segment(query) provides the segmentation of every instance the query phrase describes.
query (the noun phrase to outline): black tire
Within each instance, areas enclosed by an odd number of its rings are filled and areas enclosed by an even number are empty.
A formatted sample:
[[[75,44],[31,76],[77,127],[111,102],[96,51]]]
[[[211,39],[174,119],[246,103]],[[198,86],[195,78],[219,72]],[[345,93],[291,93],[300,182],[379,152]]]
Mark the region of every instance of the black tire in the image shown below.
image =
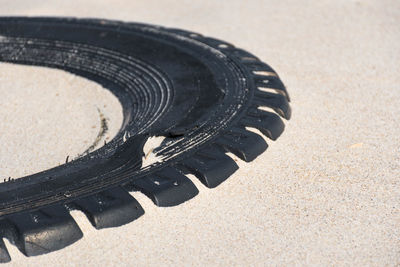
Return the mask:
[[[98,82],[115,94],[121,102],[124,112],[124,123],[116,137],[102,148],[67,164],[36,174],[0,184],[0,236],[7,238],[27,256],[38,255],[60,249],[82,238],[82,232],[69,213],[70,209],[78,209],[84,212],[96,229],[118,226],[132,221],[145,213],[139,203],[128,192],[136,189],[147,195],[157,206],[173,206],[188,200],[198,193],[197,187],[184,175],[190,173],[198,177],[203,184],[210,188],[216,187],[238,169],[238,165],[225,152],[231,152],[248,163],[265,151],[267,145],[263,138],[244,127],[252,127],[261,131],[264,135],[273,140],[277,139],[285,129],[281,117],[289,119],[291,113],[287,91],[275,71],[253,55],[225,42],[186,31],[141,24],[89,19],[31,18],[0,18],[0,61],[43,66],[62,69]],[[161,135],[167,137],[156,153],[162,160],[147,167],[142,167],[143,146],[148,137]],[[0,238],[0,262],[6,262],[11,259],[3,242]],[[262,111],[259,106],[271,108],[274,112]],[[261,87],[272,89],[265,92]]]

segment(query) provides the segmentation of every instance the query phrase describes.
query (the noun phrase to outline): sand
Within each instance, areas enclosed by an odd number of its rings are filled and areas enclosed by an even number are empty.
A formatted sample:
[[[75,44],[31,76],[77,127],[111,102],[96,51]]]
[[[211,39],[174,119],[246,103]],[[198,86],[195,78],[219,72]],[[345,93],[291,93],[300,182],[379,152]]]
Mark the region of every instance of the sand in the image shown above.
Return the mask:
[[[171,208],[158,208],[148,199],[139,193],[134,194],[146,211],[145,215],[136,221],[122,227],[96,231],[82,214],[75,211],[73,215],[85,234],[83,239],[68,248],[43,256],[26,258],[7,242],[13,260],[11,265],[39,265],[44,266],[67,265],[137,265],[141,266],[178,265],[257,265],[317,265],[394,266],[400,264],[400,94],[400,3],[396,1],[241,1],[130,1],[75,1],[55,2],[47,0],[35,1],[0,1],[0,15],[46,15],[95,17],[152,23],[191,30],[222,39],[250,51],[273,66],[287,86],[292,99],[293,116],[282,137],[275,142],[269,141],[270,148],[250,165],[239,161],[240,170],[219,187],[210,191],[193,178],[200,191],[198,196],[185,204]],[[67,150],[79,152],[81,143],[68,149],[69,143],[64,142],[65,150],[60,150],[60,159],[64,158]],[[28,152],[13,160],[25,165]],[[38,143],[48,146],[47,141],[35,138]],[[39,137],[46,129],[38,129],[35,134]],[[93,124],[98,121],[93,113]],[[39,153],[35,149],[29,153]]]
[[[41,67],[26,66],[6,63],[0,63],[0,118],[2,131],[0,137],[0,179],[10,177],[15,179],[60,165],[66,162],[67,156],[70,161],[88,152],[100,147],[115,136],[122,124],[122,107],[117,99],[112,93],[96,83],[81,77],[59,70]]]

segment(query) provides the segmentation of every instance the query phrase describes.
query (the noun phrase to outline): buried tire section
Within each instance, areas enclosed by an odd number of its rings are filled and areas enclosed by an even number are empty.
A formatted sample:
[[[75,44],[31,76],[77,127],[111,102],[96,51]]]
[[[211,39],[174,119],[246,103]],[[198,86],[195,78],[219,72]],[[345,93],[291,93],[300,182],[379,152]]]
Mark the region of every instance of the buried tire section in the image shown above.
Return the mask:
[[[96,229],[119,226],[131,222],[144,214],[144,210],[128,191],[140,191],[150,198],[157,206],[164,207],[178,205],[198,195],[198,189],[186,175],[193,174],[207,187],[212,188],[219,185],[238,169],[237,163],[226,153],[232,153],[246,162],[250,162],[267,149],[267,144],[261,136],[247,129],[249,127],[257,129],[268,138],[276,140],[285,129],[282,119],[290,119],[289,94],[273,69],[253,55],[225,42],[186,31],[142,24],[90,19],[0,17],[0,61],[61,69],[97,82],[114,94],[122,104],[124,118],[122,127],[114,139],[99,149],[58,167],[0,184],[0,262],[10,261],[10,257],[2,238],[6,238],[27,256],[39,255],[60,249],[80,239],[83,234],[69,213],[73,209],[82,210]],[[152,150],[155,160],[149,164],[143,164],[144,154],[143,149],[148,139],[154,136],[166,137],[159,146]]]

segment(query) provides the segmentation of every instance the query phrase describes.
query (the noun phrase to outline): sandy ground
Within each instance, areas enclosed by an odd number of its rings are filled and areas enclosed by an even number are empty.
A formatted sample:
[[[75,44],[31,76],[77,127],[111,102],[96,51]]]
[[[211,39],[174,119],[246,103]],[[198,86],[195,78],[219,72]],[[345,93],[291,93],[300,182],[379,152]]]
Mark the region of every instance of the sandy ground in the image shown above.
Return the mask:
[[[15,179],[57,166],[73,159],[83,155],[85,151],[94,150],[113,138],[118,131],[122,123],[122,108],[118,100],[112,93],[96,83],[64,71],[48,68],[17,65],[0,62],[0,120],[1,124],[0,145],[0,180],[9,177]]]
[[[146,211],[146,215],[134,222],[119,228],[95,231],[80,212],[73,214],[86,235],[83,239],[66,249],[40,257],[26,258],[8,243],[13,265],[39,265],[44,266],[67,265],[223,265],[359,265],[400,265],[400,48],[400,2],[394,1],[238,1],[106,1],[48,1],[0,0],[0,15],[51,15],[107,18],[152,23],[191,30],[222,39],[250,51],[273,66],[287,86],[292,99],[293,117],[282,137],[276,142],[271,142],[268,151],[250,164],[240,163],[240,170],[218,188],[209,191],[194,179],[201,193],[189,202],[174,208],[157,208],[145,196],[134,194]],[[35,130],[37,144],[30,153],[37,153],[41,146],[49,147],[48,141],[39,137],[47,128]],[[79,151],[81,144],[71,147],[69,143],[59,141],[69,151]],[[29,155],[21,154],[11,164],[23,163]],[[61,149],[59,157],[64,158],[66,151]],[[93,123],[99,119],[92,113]],[[62,105],[70,105],[67,98]],[[83,124],[89,118],[81,118]]]

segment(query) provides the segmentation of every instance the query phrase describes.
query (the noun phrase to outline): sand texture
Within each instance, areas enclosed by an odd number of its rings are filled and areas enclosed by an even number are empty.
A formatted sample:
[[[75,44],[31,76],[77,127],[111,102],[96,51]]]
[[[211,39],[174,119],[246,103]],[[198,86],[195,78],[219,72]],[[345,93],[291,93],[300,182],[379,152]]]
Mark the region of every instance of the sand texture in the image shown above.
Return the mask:
[[[136,221],[122,227],[96,231],[81,212],[72,213],[84,232],[84,238],[70,247],[44,256],[27,258],[7,242],[14,266],[111,265],[162,266],[167,265],[223,266],[304,265],[395,266],[400,264],[400,29],[400,1],[355,1],[349,0],[323,1],[152,1],[49,1],[0,0],[0,15],[32,15],[94,17],[151,23],[190,30],[225,40],[251,52],[275,68],[286,85],[292,100],[293,115],[283,135],[275,142],[268,141],[270,146],[266,152],[249,165],[239,161],[240,169],[232,177],[215,189],[208,190],[193,178],[201,193],[192,200],[174,208],[158,208],[146,197],[138,193],[133,193],[147,213]],[[23,173],[36,171],[36,155],[46,158],[58,158],[55,162],[42,162],[44,168],[65,159],[67,153],[78,153],[85,147],[81,142],[86,138],[93,139],[98,132],[90,126],[99,124],[97,110],[93,109],[84,116],[78,115],[85,110],[77,103],[84,100],[92,106],[102,102],[99,92],[91,94],[87,89],[87,98],[78,100],[75,96],[57,99],[59,105],[69,109],[75,120],[59,115],[61,130],[54,131],[52,138],[43,136],[50,128],[36,126],[29,139],[33,145],[21,150],[19,141],[27,135],[8,135],[7,140],[16,144],[7,150],[0,150],[2,168],[19,176],[18,166],[24,166]],[[65,94],[80,81],[60,78],[57,84],[58,89]],[[38,84],[30,77],[16,77],[14,82],[25,84],[25,78],[36,88],[46,84],[37,69]],[[0,74],[1,99],[8,93],[3,86],[14,85]],[[4,127],[2,121],[1,134],[18,131],[12,123]],[[82,125],[82,131],[72,138],[69,132],[75,124]],[[13,72],[15,67],[1,64],[0,70]],[[107,116],[118,118],[121,111],[117,108]],[[52,94],[46,94],[40,101],[51,103]],[[26,116],[20,109],[15,115]],[[22,94],[17,103],[25,99]]]
[[[0,136],[0,179],[10,177],[15,179],[57,166],[71,160],[94,150],[113,138],[118,131],[122,123],[122,108],[118,100],[113,94],[96,83],[64,71],[41,67],[25,66],[0,62],[0,118],[2,130]]]

